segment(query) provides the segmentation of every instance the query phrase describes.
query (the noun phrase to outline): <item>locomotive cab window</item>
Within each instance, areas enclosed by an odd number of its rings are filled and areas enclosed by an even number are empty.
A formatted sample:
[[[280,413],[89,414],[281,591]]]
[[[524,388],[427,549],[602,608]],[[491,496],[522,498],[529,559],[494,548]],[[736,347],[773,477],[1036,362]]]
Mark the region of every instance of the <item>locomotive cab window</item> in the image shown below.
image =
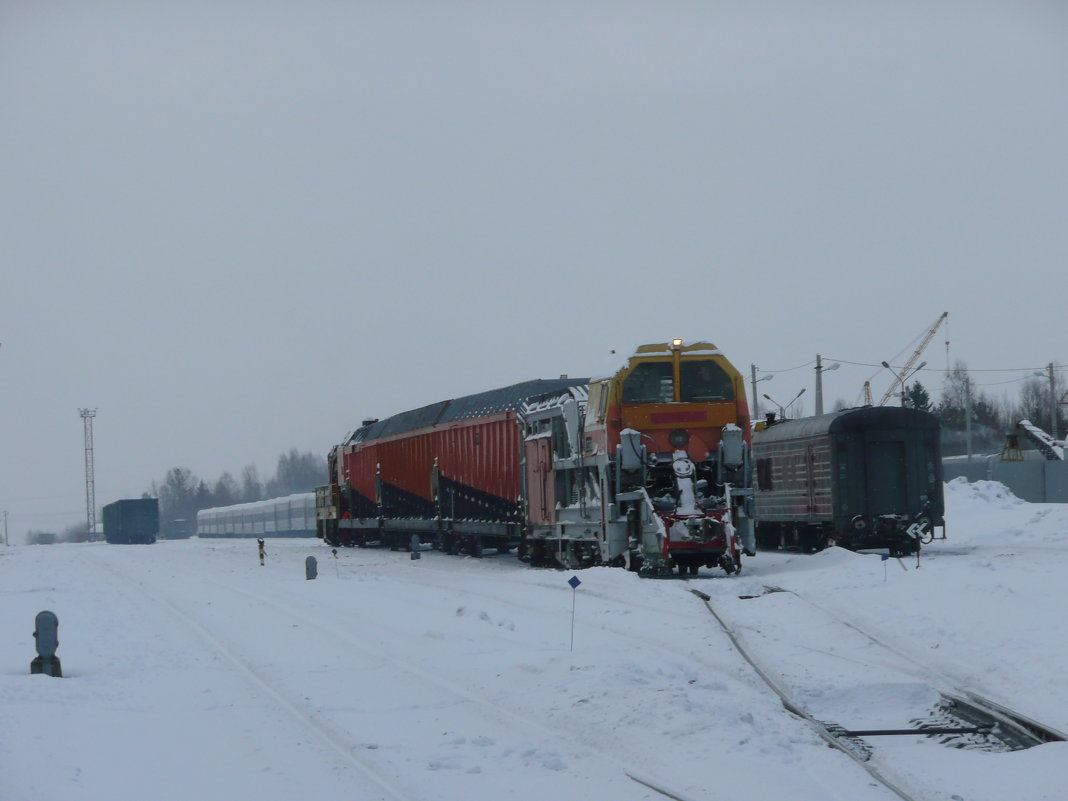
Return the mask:
[[[734,395],[731,378],[721,366],[712,360],[705,361],[683,361],[680,366],[681,401],[686,402],[720,402],[734,400]]]
[[[669,362],[644,362],[638,364],[623,382],[622,403],[668,403],[674,401],[674,384],[673,365]]]

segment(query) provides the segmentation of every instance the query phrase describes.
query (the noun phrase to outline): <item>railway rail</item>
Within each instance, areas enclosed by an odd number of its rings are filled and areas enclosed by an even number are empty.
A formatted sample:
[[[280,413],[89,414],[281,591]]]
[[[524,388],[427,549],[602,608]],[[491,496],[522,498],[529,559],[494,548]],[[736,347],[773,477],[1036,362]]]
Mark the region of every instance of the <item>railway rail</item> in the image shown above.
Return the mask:
[[[835,617],[837,624],[845,626],[897,660],[912,664],[913,669],[906,674],[942,687],[932,687],[932,692],[938,700],[928,714],[914,717],[902,728],[850,729],[838,723],[823,720],[798,700],[800,692],[791,689],[788,681],[759,657],[706,593],[691,588],[692,593],[701,599],[719,626],[741,656],[770,690],[776,694],[787,711],[805,721],[820,738],[855,762],[877,783],[905,801],[928,801],[932,797],[917,790],[918,779],[907,775],[899,765],[873,759],[877,749],[871,741],[882,737],[904,736],[937,740],[941,745],[990,751],[1016,751],[1048,743],[1068,740],[1068,735],[969,690],[956,688],[935,677],[933,669],[883,642],[853,623]],[[795,593],[776,587],[765,587],[767,593],[786,593],[803,601],[807,600]],[[809,677],[816,685],[825,679]],[[813,603],[814,607],[827,614],[832,614]]]

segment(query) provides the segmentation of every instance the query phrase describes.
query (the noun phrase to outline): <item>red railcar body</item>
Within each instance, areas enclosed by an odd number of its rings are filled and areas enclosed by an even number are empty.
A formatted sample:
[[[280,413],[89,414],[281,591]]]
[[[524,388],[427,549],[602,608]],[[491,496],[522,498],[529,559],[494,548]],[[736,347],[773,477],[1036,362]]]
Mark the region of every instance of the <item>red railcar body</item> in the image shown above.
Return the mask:
[[[435,537],[446,550],[512,547],[517,543],[522,522],[520,474],[521,432],[516,415],[528,399],[583,383],[587,379],[533,381],[428,406],[379,421],[368,421],[337,449],[334,459],[341,509],[335,535],[326,537],[344,544],[365,544],[371,540],[385,540],[393,547],[404,545],[411,534]]]

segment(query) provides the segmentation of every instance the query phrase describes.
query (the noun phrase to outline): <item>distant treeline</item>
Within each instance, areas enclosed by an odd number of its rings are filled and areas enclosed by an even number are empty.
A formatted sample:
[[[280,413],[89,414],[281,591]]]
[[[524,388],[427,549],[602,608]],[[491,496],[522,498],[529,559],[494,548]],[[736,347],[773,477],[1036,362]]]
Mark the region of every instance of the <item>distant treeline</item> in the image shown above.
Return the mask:
[[[926,388],[919,382],[908,385],[905,395],[905,405],[932,412],[940,419],[942,427],[942,456],[964,455],[967,448],[967,402],[970,394],[972,453],[993,453],[1001,451],[1007,434],[1015,433],[1019,420],[1028,419],[1043,430],[1050,429],[1050,386],[1048,378],[1031,376],[1021,382],[1016,397],[996,398],[979,388],[969,373],[965,362],[957,361],[953,369],[945,374],[941,399],[935,403]],[[1065,406],[1057,406],[1056,432],[1047,432],[1058,439],[1064,436],[1067,421]],[[1065,389],[1063,378],[1055,373],[1054,396],[1057,401],[1064,397]],[[1021,438],[1021,447],[1030,447],[1026,439]],[[898,396],[890,403],[901,401]]]
[[[174,529],[173,522],[180,519],[193,523],[199,510],[261,500],[312,491],[316,487],[327,482],[327,468],[325,458],[311,452],[299,453],[295,448],[280,455],[274,475],[266,481],[261,481],[256,466],[252,464],[243,467],[240,481],[229,472],[225,472],[212,484],[200,479],[187,468],[179,467],[171,468],[161,482],[153,482],[145,497],[159,498],[161,526],[164,536],[185,533]]]
[[[202,509],[255,501],[309,491],[327,482],[325,458],[310,452],[300,453],[294,448],[279,457],[274,475],[265,482],[260,480],[257,468],[251,464],[242,469],[240,482],[230,472],[225,472],[211,484],[199,478],[189,469],[182,467],[171,468],[161,482],[154,481],[142,497],[155,497],[159,499],[161,532],[164,537],[190,534],[198,511]],[[28,544],[50,544],[58,542],[83,542],[88,539],[85,520],[67,527],[60,533],[32,529],[27,535]],[[188,521],[188,527],[184,532],[182,524],[174,525],[176,520]]]

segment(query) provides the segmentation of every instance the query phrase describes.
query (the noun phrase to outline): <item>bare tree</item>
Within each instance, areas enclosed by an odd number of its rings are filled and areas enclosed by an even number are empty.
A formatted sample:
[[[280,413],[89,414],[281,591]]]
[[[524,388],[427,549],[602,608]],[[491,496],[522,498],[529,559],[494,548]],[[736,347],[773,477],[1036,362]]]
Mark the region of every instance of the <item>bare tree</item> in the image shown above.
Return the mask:
[[[178,519],[190,520],[195,519],[197,508],[197,487],[200,482],[188,468],[176,468],[169,470],[159,490],[161,525],[166,527],[169,522]]]
[[[62,542],[78,543],[88,541],[88,535],[86,522],[80,522],[66,527],[57,539]]]
[[[1022,419],[1027,419],[1044,430],[1050,427],[1050,394],[1048,378],[1031,377],[1024,382],[1020,389],[1017,402],[1011,409],[1014,424]],[[1056,417],[1056,432],[1048,432],[1052,437],[1059,438],[1066,428],[1065,407],[1058,406]],[[1055,374],[1054,387],[1055,399],[1061,398],[1064,394],[1063,380]]]
[[[280,455],[275,475],[267,484],[266,493],[270,498],[302,492],[307,492],[324,483],[326,474],[326,462],[322,457],[310,452],[301,454],[295,449]]]
[[[242,469],[242,475],[241,502],[251,502],[263,499],[263,486],[259,478],[257,469],[254,464],[249,464]]]
[[[237,503],[241,493],[241,488],[230,472],[224,472],[215,483],[212,493],[212,506],[229,506]]]

